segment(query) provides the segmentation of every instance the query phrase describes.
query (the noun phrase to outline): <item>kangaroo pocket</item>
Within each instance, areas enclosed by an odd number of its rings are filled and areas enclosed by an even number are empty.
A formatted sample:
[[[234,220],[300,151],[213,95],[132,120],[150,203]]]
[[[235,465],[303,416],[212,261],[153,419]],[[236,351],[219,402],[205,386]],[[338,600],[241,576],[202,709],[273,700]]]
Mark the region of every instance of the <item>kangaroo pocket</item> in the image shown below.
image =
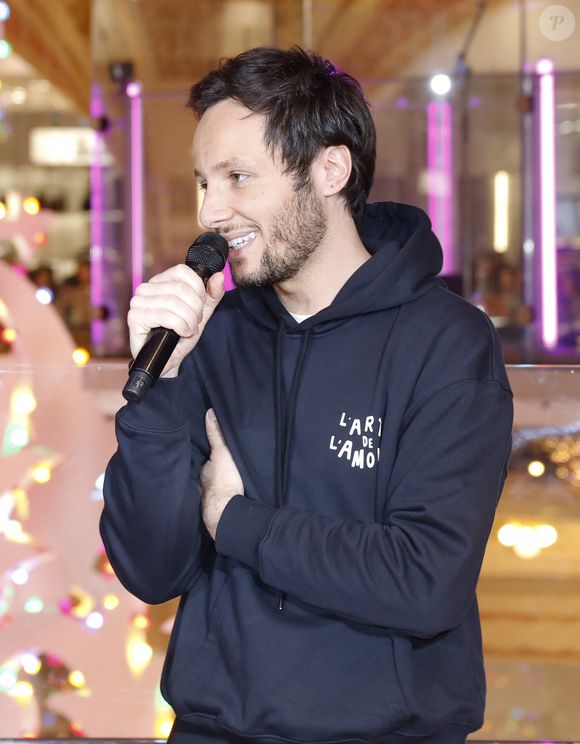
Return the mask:
[[[193,721],[198,714],[212,715],[223,726],[248,735],[276,733],[290,738],[314,740],[374,736],[397,729],[407,716],[395,673],[391,637],[379,630],[343,621],[287,599],[283,611],[277,609],[277,594],[263,585],[254,575],[240,567],[233,571],[215,606],[205,641],[199,650],[188,658],[183,656],[191,646],[184,640],[189,629],[185,612],[173,647],[172,662],[166,670],[166,689],[177,714],[185,720]]]
[[[482,725],[485,689],[485,684],[477,608],[474,603],[474,608],[459,626],[432,639],[417,639],[401,636],[394,636],[393,641],[396,666],[404,689],[409,718],[399,732],[406,735],[423,736],[444,729],[453,724],[463,726],[469,730],[475,730]]]

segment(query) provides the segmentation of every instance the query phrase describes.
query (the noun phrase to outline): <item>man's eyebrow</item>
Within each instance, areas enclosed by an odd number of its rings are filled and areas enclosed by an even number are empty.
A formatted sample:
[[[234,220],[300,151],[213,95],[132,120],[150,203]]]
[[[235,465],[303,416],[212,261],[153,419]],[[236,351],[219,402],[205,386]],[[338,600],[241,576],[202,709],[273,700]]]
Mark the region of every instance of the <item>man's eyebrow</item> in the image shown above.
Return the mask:
[[[244,167],[250,165],[249,161],[239,158],[231,158],[224,160],[217,163],[211,167],[212,172],[217,172],[229,169],[233,167]],[[195,167],[193,172],[195,177],[198,178],[202,176],[201,172]]]

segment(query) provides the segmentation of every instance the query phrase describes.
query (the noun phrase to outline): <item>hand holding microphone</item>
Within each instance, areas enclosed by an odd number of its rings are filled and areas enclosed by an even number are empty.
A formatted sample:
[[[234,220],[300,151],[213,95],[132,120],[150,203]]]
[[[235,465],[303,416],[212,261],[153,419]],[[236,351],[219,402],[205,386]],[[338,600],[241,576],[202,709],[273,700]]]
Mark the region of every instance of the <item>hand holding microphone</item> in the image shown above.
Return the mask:
[[[128,381],[123,389],[123,396],[130,402],[139,402],[159,376],[176,376],[183,358],[193,350],[213,312],[224,295],[222,271],[226,263],[228,252],[227,240],[216,233],[209,232],[201,234],[188,249],[185,263],[171,268],[153,277],[149,282],[140,285],[131,301],[128,316],[131,350],[134,360],[130,368]]]

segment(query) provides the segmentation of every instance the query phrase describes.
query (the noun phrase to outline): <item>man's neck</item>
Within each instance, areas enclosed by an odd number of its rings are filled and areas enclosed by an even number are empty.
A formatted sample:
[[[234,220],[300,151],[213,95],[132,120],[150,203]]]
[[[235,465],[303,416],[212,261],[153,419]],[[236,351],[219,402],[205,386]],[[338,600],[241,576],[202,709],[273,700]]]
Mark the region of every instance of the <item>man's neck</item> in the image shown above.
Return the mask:
[[[353,220],[345,214],[336,219],[329,219],[329,228],[323,242],[295,277],[288,281],[273,287],[279,299],[289,312],[301,315],[312,315],[329,306],[353,273],[369,259],[370,255],[360,239]]]

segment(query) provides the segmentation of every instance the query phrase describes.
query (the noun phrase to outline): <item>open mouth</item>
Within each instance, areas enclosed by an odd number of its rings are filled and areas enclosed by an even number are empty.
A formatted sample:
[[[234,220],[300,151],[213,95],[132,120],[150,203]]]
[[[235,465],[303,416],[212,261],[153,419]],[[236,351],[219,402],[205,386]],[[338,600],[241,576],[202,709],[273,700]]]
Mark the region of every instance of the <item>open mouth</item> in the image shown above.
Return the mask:
[[[246,235],[237,237],[227,242],[231,250],[237,251],[246,246],[254,240],[257,236],[257,232],[253,231]]]

